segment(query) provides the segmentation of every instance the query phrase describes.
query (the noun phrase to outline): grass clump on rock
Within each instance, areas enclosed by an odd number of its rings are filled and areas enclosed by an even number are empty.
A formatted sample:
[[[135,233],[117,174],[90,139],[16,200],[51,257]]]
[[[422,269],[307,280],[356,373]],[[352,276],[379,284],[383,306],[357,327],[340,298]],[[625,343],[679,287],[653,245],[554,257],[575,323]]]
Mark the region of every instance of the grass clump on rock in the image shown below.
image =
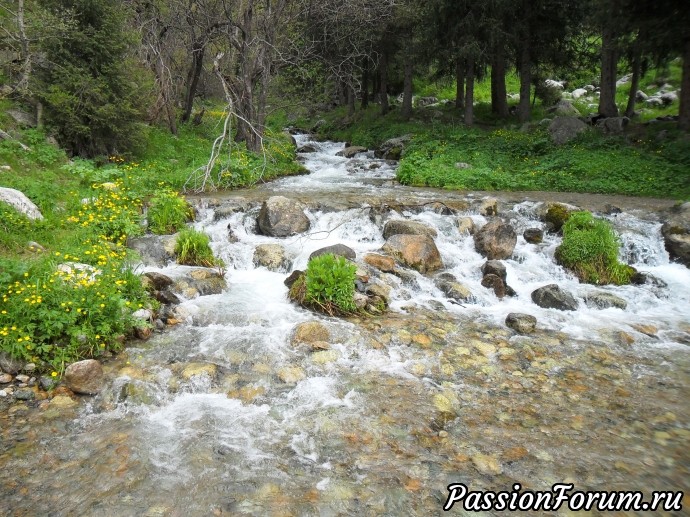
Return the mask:
[[[182,229],[187,222],[191,220],[193,213],[191,206],[176,192],[168,188],[165,188],[154,195],[150,202],[148,213],[148,226],[150,231],[155,234],[172,234]]]
[[[331,254],[324,254],[310,260],[304,275],[300,276],[290,289],[289,295],[290,299],[306,307],[331,315],[348,315],[357,311],[354,299],[356,272],[356,266],[342,257]]]
[[[208,235],[203,232],[198,231],[190,227],[182,230],[178,235],[175,246],[175,253],[177,257],[177,263],[185,265],[209,267],[223,266],[223,262],[214,256],[209,244],[210,240]]]
[[[610,223],[602,219],[595,218],[590,212],[583,211],[573,213],[565,223],[563,227],[563,241],[556,251],[556,258],[559,263],[575,273],[582,282],[594,284],[614,284],[619,285],[628,284],[635,271],[632,267],[619,262],[618,253],[620,241]]]

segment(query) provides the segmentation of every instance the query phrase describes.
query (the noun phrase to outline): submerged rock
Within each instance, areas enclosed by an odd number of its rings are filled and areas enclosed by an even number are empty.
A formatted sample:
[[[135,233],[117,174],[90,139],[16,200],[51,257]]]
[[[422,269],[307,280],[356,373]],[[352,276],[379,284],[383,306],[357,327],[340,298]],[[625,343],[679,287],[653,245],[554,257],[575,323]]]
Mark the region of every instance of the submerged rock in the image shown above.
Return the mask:
[[[506,317],[505,324],[510,328],[521,334],[529,334],[535,331],[537,320],[533,315],[518,313],[511,313]]]
[[[393,256],[400,262],[422,273],[434,271],[443,268],[443,263],[439,252],[434,241],[431,237],[424,235],[402,235],[398,234],[389,238],[383,246],[383,250]]]
[[[560,310],[569,310],[573,311],[578,309],[578,303],[574,297],[569,293],[563,290],[556,284],[551,284],[539,288],[532,292],[531,297],[534,303],[543,308],[552,308]]]
[[[458,221],[458,229],[461,234],[465,234],[474,235],[476,231],[476,225],[471,217],[459,217],[457,223]]]
[[[510,225],[505,223],[500,219],[497,218],[492,220],[475,233],[474,240],[476,250],[490,260],[510,258],[517,242],[517,236],[514,228]]]
[[[590,307],[599,309],[614,308],[618,308],[624,310],[627,308],[627,301],[620,297],[608,292],[595,292],[586,295],[584,299],[587,306]]]
[[[104,379],[102,366],[97,360],[89,359],[70,364],[66,369],[64,375],[64,380],[68,388],[75,393],[94,395],[100,392],[103,386]]]
[[[263,203],[257,221],[259,230],[262,234],[275,237],[286,237],[307,231],[310,227],[310,222],[304,211],[304,206],[296,200],[292,200],[282,196],[272,196]]]
[[[320,322],[315,320],[299,323],[294,329],[292,334],[291,343],[294,345],[302,343],[328,342],[330,339],[330,333],[327,327]]]
[[[531,228],[524,231],[523,236],[526,242],[533,244],[540,244],[543,240],[543,230],[536,228]]]

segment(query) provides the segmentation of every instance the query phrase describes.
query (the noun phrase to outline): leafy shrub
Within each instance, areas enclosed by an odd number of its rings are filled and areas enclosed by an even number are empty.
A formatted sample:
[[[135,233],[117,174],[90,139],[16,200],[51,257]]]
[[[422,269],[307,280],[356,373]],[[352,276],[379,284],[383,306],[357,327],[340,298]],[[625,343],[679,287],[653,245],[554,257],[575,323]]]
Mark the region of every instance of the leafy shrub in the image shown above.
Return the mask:
[[[209,244],[210,240],[208,235],[190,227],[182,230],[178,235],[175,246],[175,251],[178,263],[186,265],[201,266],[207,267],[222,266],[223,262],[214,256]]]
[[[602,219],[594,218],[590,212],[573,212],[563,227],[563,241],[556,251],[556,259],[560,264],[574,272],[582,282],[596,284],[606,284],[613,283],[618,285],[629,284],[631,276],[635,273],[633,268],[619,262],[618,257],[620,241],[610,223]]]
[[[176,232],[183,228],[193,215],[191,206],[177,193],[168,188],[167,187],[155,194],[150,203],[148,211],[148,227],[151,232],[157,234],[171,234]]]
[[[356,311],[356,306],[354,302],[355,278],[356,266],[349,262],[343,257],[326,254],[314,258],[310,260],[304,276],[304,304],[322,311],[330,315],[341,314],[349,314]]]

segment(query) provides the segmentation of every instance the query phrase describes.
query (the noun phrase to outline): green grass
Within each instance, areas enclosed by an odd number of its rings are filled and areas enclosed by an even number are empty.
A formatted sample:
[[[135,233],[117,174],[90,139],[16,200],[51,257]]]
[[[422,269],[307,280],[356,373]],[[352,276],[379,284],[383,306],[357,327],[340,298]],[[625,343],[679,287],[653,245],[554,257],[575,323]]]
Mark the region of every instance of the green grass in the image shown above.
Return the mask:
[[[308,308],[334,316],[350,315],[358,311],[354,301],[356,273],[356,266],[343,257],[339,257],[332,254],[326,254],[314,258],[310,260],[304,275],[300,276],[290,289],[289,294],[290,299]]]
[[[225,264],[214,256],[210,246],[210,239],[208,235],[189,227],[184,229],[178,234],[175,246],[175,253],[179,264],[195,266],[212,267],[221,267]]]
[[[631,276],[635,273],[633,268],[619,262],[618,257],[620,241],[610,223],[602,219],[594,218],[590,212],[573,212],[563,226],[563,242],[557,249],[555,255],[558,262],[575,273],[582,282],[600,285],[612,283],[618,285],[629,284]]]
[[[189,203],[176,192],[168,188],[161,188],[150,200],[147,213],[148,227],[151,232],[155,234],[172,234],[184,228],[185,224],[193,218],[193,210]]]

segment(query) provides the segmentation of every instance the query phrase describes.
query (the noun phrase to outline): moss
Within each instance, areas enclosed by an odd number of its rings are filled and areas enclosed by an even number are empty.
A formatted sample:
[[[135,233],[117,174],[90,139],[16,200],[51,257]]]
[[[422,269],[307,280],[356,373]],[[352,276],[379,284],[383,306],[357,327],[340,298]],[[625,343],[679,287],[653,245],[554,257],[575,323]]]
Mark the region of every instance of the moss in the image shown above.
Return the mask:
[[[549,207],[544,219],[545,222],[553,226],[553,231],[558,232],[568,220],[571,214],[565,206],[560,204],[554,204]]]

